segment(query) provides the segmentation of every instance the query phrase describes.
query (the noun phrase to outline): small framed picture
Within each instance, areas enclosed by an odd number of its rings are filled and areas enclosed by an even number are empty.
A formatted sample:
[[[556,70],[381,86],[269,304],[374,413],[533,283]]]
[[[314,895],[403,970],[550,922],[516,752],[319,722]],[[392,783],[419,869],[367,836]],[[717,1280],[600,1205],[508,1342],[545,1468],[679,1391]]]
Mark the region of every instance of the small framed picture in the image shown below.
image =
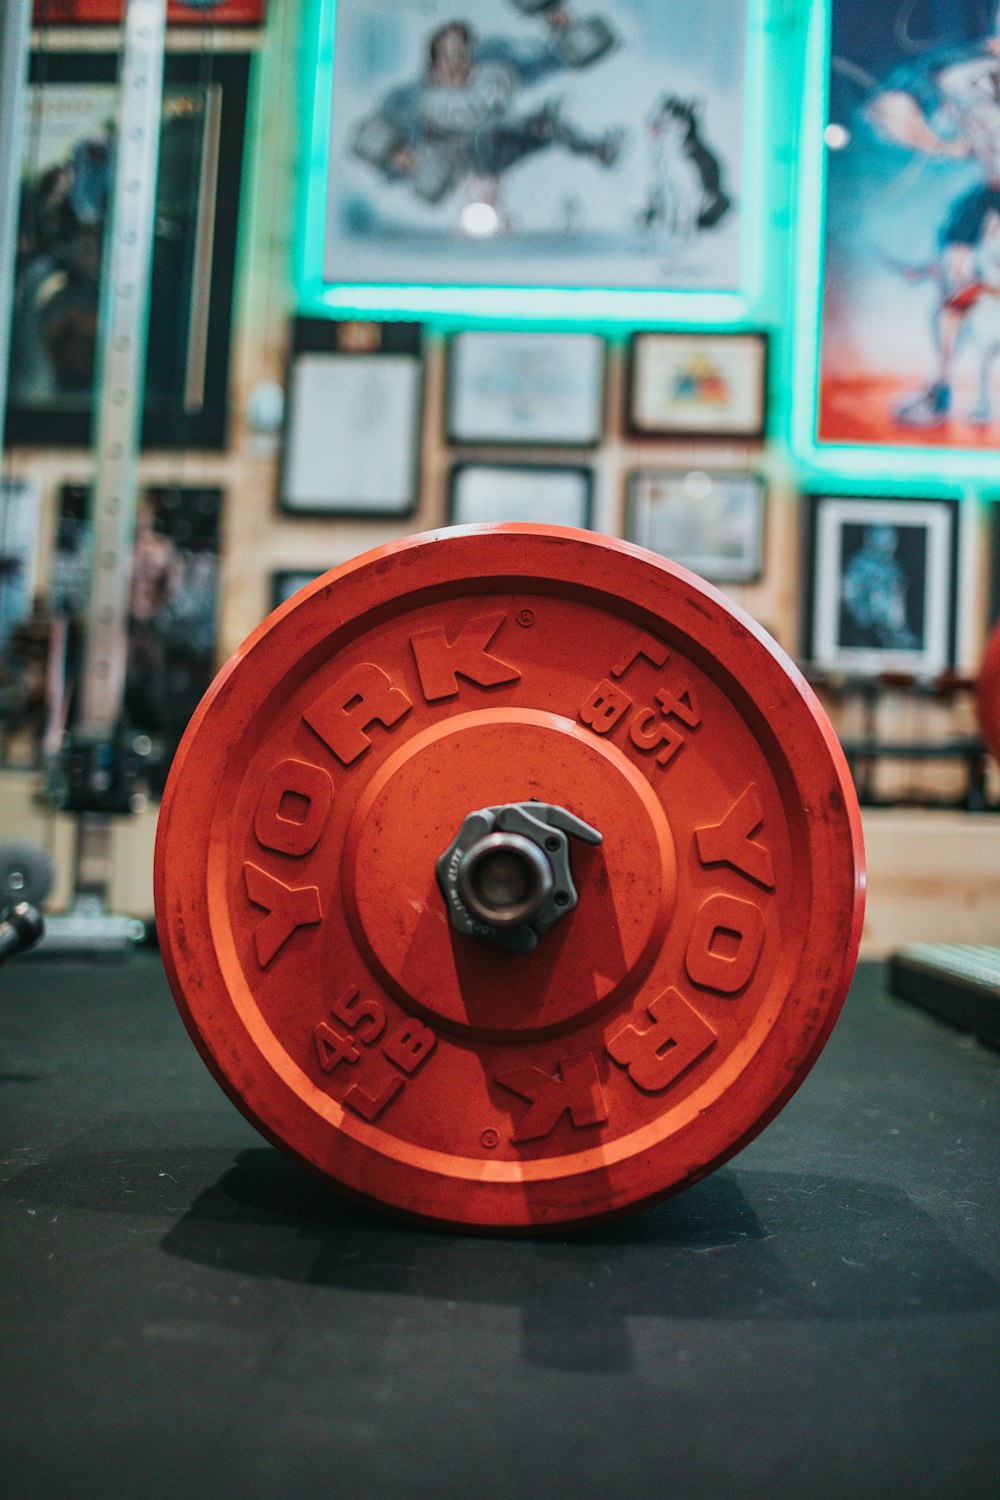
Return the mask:
[[[764,484],[758,476],[739,472],[636,470],[628,481],[626,539],[653,550],[716,583],[748,583],[760,578],[763,566],[764,520]]]
[[[822,668],[867,676],[893,670],[932,678],[954,662],[957,555],[957,502],[949,499],[920,499],[821,495],[809,497],[805,655]]]
[[[449,518],[452,524],[496,523],[507,521],[527,521],[584,528],[590,524],[592,485],[592,473],[587,467],[463,463],[454,466],[451,472]]]
[[[274,571],[271,575],[271,610],[275,609],[290,598],[301,589],[321,575],[326,569],[317,570],[309,569],[290,569]]]
[[[288,513],[396,517],[409,515],[416,506],[423,380],[420,325],[302,319],[295,323],[288,387],[287,417],[280,499],[281,508]]]
[[[584,332],[492,331],[471,330],[453,335],[448,350],[447,437],[455,444],[508,444],[522,446],[595,446],[601,439],[603,423],[605,344],[599,336]]]
[[[679,332],[646,332],[634,333],[630,344],[628,382],[628,428],[636,436],[762,438],[765,424],[767,341],[763,333]]]

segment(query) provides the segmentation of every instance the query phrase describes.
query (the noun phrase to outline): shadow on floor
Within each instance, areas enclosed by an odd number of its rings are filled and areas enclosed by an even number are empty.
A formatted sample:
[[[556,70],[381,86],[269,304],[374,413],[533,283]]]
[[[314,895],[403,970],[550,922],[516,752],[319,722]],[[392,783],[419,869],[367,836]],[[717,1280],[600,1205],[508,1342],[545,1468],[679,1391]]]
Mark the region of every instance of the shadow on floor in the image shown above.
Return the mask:
[[[522,1312],[524,1358],[531,1364],[563,1370],[631,1368],[628,1318],[681,1320],[886,1319],[973,1312],[1000,1303],[1000,1286],[974,1262],[957,1252],[934,1219],[896,1189],[863,1180],[726,1168],[671,1200],[612,1224],[541,1239],[454,1234],[402,1223],[343,1197],[268,1147],[245,1150],[231,1163],[209,1150],[172,1155],[119,1151],[67,1157],[24,1170],[0,1192],[1,1199],[171,1223],[160,1244],[167,1254],[211,1270],[370,1294],[394,1294],[452,1304],[517,1306]]]

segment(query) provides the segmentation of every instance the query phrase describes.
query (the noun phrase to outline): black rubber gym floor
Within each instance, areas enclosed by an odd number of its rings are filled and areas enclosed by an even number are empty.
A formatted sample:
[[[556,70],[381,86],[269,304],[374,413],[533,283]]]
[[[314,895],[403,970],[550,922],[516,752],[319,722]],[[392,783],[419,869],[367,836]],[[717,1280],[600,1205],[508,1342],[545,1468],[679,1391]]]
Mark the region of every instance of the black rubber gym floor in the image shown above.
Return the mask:
[[[2,1113],[0,1487],[14,1497],[164,1496],[432,1500],[566,1500],[917,1497],[989,1500],[1000,1492],[1000,1057],[964,1035],[885,994],[881,968],[863,966],[831,1043],[798,1095],[753,1146],[696,1189],[612,1226],[547,1240],[478,1238],[417,1229],[353,1205],[302,1173],[256,1136],[210,1078],[179,1023],[156,957],[148,952],[125,962],[66,963],[28,956],[0,969],[0,1109]]]

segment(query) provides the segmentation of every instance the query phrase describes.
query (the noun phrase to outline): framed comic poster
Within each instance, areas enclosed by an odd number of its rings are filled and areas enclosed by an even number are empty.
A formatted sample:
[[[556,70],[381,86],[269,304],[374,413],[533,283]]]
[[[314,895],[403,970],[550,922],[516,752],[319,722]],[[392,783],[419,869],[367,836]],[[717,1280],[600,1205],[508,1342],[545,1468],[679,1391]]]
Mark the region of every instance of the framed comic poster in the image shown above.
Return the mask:
[[[339,0],[335,8],[323,275],[327,283],[741,290],[741,264],[747,6],[730,0],[605,0],[589,9],[533,0]]]
[[[715,583],[748,583],[760,578],[763,567],[764,523],[764,484],[757,475],[735,472],[639,470],[630,475],[628,485],[626,539],[653,550]]]
[[[957,502],[946,499],[913,499],[824,495],[809,497],[805,655],[823,669],[872,676],[884,671],[903,672],[930,679],[954,663],[957,550]]]
[[[304,318],[295,324],[289,382],[284,456],[280,498],[281,508],[289,513],[388,517],[409,515],[416,506],[423,379],[421,326],[409,323],[339,322]]]
[[[260,25],[265,20],[267,0],[190,0],[187,4],[168,0],[167,11],[167,24],[208,25]],[[122,22],[125,0],[33,0],[33,24],[37,26],[85,24],[118,24]]]
[[[584,528],[590,524],[592,475],[587,467],[462,463],[451,470],[449,519],[452,524],[531,522]]]
[[[584,332],[490,331],[472,330],[453,335],[448,350],[447,436],[450,442],[566,446],[595,446],[600,440],[603,424],[605,344],[599,336]]]
[[[627,419],[630,432],[640,436],[760,438],[765,425],[767,336],[757,333],[663,332],[646,331],[633,334],[629,354]]]
[[[819,443],[974,449],[1000,449],[1000,211],[996,144],[1000,131],[1000,13],[988,0],[895,0],[880,6],[865,0],[832,0],[828,114],[825,129],[826,184],[816,438]]]
[[[7,439],[15,444],[87,446],[91,436],[101,263],[115,129],[117,56],[83,51],[34,55],[28,92],[8,387]],[[245,54],[213,53],[208,61],[193,53],[169,52],[166,58],[157,188],[142,436],[145,447],[221,448],[225,445],[234,271],[249,58]]]

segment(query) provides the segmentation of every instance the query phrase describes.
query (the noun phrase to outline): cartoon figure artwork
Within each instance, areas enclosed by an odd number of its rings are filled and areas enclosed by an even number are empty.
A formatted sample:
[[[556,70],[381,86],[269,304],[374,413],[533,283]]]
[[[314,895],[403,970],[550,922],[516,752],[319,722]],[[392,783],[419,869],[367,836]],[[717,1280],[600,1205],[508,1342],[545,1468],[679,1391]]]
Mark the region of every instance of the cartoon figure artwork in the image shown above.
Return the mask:
[[[360,122],[353,139],[354,154],[380,171],[387,180],[408,183],[417,197],[434,205],[463,184],[472,186],[475,200],[497,204],[503,174],[535,152],[559,147],[610,168],[617,158],[625,132],[618,128],[593,137],[567,119],[558,100],[546,99],[534,108],[518,110],[518,95],[531,85],[565,69],[591,66],[616,46],[617,37],[607,22],[574,23],[563,4],[532,5],[530,0],[520,0],[521,11],[540,11],[551,36],[531,46],[500,36],[481,36],[465,21],[448,21],[429,36],[424,77],[391,90],[376,113]]]
[[[888,524],[876,524],[864,528],[861,546],[853,553],[844,570],[841,583],[841,604],[853,627],[852,643],[909,651],[918,649],[921,644],[908,623],[907,577],[896,556],[898,544],[898,529]]]
[[[863,0],[835,0],[831,87],[834,148],[828,158],[827,262],[818,435],[820,439],[973,446],[1000,446],[994,376],[1000,345],[1000,4],[979,5],[982,30],[973,35],[969,18],[975,7],[948,0],[934,8],[936,32],[914,36],[914,0],[900,0],[888,18],[875,17]],[[862,70],[850,59],[851,46],[872,55],[872,27],[888,27],[881,51],[886,67],[880,78]],[[864,97],[835,117],[846,80],[864,84]]]
[[[713,227],[731,207],[731,201],[722,186],[722,168],[719,156],[709,148],[702,134],[701,109],[696,101],[686,101],[674,95],[666,95],[658,103],[649,125],[652,162],[652,183],[648,199],[641,216],[641,222],[649,228],[659,228],[668,236],[688,240],[699,231]]]
[[[741,190],[746,15],[729,0],[604,0],[598,13],[580,14],[573,0],[340,0],[336,6],[329,166],[325,184],[320,279],[327,284],[383,283],[738,289],[743,284]]]

